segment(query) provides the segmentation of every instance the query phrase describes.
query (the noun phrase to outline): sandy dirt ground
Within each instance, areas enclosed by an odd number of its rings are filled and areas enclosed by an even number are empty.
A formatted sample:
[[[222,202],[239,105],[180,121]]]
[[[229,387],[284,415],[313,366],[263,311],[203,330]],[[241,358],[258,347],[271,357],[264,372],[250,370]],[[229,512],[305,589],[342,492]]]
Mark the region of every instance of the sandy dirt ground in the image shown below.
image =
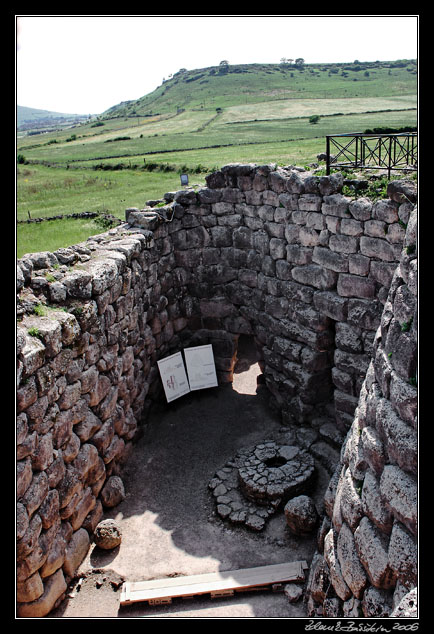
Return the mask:
[[[157,619],[180,618],[186,619],[201,618],[241,619],[258,618],[302,619],[306,617],[303,600],[291,603],[283,592],[262,591],[237,593],[232,597],[211,599],[209,594],[188,599],[175,598],[170,605],[151,606],[143,602],[125,606],[119,605],[123,581],[136,581],[241,569],[302,560],[310,564],[316,548],[316,535],[306,538],[296,537],[290,533],[282,511],[274,515],[260,533],[241,525],[230,524],[218,517],[208,484],[216,472],[242,448],[250,447],[271,436],[284,441],[289,432],[269,408],[266,388],[257,385],[259,367],[250,350],[239,351],[239,360],[233,384],[190,393],[152,413],[144,432],[133,452],[123,475],[126,497],[116,508],[105,510],[104,519],[112,518],[118,522],[122,532],[122,543],[112,551],[103,550],[93,544],[70,585],[66,599],[45,618],[140,618]],[[313,498],[319,511],[329,476],[319,467],[318,483]]]

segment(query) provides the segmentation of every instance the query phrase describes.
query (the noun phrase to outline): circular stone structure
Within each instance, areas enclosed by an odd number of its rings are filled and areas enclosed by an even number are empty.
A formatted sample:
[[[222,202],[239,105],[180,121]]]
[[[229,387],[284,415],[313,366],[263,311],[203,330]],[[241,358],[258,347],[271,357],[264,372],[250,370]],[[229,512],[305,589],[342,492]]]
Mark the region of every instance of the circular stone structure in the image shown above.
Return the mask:
[[[217,503],[217,513],[224,519],[228,519],[235,523],[242,523],[255,530],[262,530],[267,520],[280,506],[291,498],[311,490],[316,473],[314,459],[308,452],[294,445],[281,445],[272,440],[267,440],[251,448],[240,450],[235,457],[217,472],[209,484]]]

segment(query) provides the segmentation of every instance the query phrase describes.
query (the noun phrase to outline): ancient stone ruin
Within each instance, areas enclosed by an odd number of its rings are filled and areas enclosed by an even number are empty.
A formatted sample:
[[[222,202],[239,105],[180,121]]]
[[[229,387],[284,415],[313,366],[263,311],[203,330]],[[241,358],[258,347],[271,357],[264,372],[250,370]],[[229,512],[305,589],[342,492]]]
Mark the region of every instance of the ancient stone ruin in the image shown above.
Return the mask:
[[[281,445],[272,440],[266,441],[249,449],[239,451],[233,459],[217,472],[209,485],[217,502],[217,513],[223,518],[227,518],[236,523],[245,523],[246,526],[256,530],[262,530],[267,519],[284,503],[303,492],[309,492],[315,477],[315,466],[313,456],[305,450],[295,445]]]
[[[338,173],[324,178],[295,167],[228,165],[207,177],[207,187],[178,191],[141,209],[128,209],[123,225],[70,248],[23,256],[17,265],[17,614],[21,617],[44,617],[63,599],[68,583],[83,560],[105,508],[111,508],[123,498],[122,470],[151,405],[163,397],[157,361],[189,345],[212,344],[219,383],[231,383],[239,338],[246,334],[255,341],[271,406],[280,413],[283,425],[291,429],[311,428],[339,440],[318,528],[318,549],[311,564],[306,591],[306,613],[311,616],[389,616],[399,612],[401,599],[416,609],[417,576],[417,193],[408,181],[391,181],[387,198],[376,202],[342,195],[343,177]],[[307,497],[301,483],[311,478],[312,457],[295,443],[269,444],[265,433],[263,444],[233,458],[241,478],[237,492],[257,509],[249,521],[256,529],[287,496]],[[214,492],[232,477],[232,465],[223,465],[211,487]],[[233,513],[226,486],[219,503],[221,513]],[[288,492],[285,481],[290,472],[300,478],[300,486]],[[316,454],[327,460],[328,442],[316,443]]]

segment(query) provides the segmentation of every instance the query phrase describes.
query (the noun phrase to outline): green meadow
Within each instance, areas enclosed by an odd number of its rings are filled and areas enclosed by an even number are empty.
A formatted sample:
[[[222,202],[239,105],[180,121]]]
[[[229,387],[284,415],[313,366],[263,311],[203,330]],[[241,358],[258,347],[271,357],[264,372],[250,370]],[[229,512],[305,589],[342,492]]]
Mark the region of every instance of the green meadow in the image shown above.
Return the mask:
[[[415,62],[409,59],[396,62],[361,63],[297,67],[286,65],[249,65],[221,67],[178,72],[153,92],[136,101],[115,106],[97,118],[71,128],[38,134],[19,135],[17,139],[16,217],[17,223],[16,239],[17,257],[32,251],[51,250],[79,242],[101,231],[101,222],[87,220],[66,219],[35,223],[25,222],[31,219],[89,211],[112,215],[124,220],[126,207],[143,207],[148,200],[162,198],[165,192],[181,189],[180,173],[188,173],[190,185],[203,185],[207,174],[230,162],[272,163],[305,166],[317,161],[317,154],[325,151],[325,135],[366,131],[375,128],[398,129],[417,126],[417,79]],[[314,114],[320,117],[315,124],[310,119]]]

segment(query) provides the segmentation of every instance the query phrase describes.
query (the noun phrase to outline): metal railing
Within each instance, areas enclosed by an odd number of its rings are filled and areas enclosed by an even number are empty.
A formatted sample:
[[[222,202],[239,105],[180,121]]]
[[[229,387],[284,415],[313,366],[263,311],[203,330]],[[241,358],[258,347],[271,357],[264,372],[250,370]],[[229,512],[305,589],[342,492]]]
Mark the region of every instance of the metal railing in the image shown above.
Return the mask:
[[[389,179],[391,170],[417,170],[417,133],[412,131],[407,133],[385,134],[378,134],[350,133],[326,136],[326,153],[327,175],[329,175],[331,168],[374,169],[387,169]],[[332,150],[338,152],[332,154]]]

